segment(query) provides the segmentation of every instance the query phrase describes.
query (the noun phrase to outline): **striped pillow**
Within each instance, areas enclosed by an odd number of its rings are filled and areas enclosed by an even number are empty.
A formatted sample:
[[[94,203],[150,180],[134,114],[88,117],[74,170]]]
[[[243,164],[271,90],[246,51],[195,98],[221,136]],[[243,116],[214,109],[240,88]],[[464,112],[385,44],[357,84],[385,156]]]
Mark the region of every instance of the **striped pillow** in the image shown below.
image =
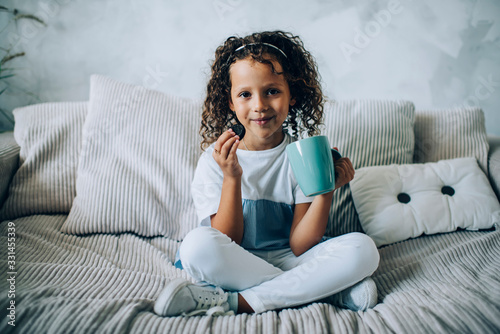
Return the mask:
[[[19,154],[20,148],[14,138],[13,133],[9,131],[9,132],[0,133],[0,207],[2,207],[5,199],[6,199],[8,192],[9,185],[11,180],[18,168],[19,158]],[[1,216],[0,219],[1,222]]]
[[[55,103],[43,103],[15,109],[13,113],[15,118],[14,138],[20,146],[19,159],[20,166],[9,185],[8,196],[0,212],[0,220],[14,219],[18,217],[36,214],[69,213],[75,196],[76,172],[81,141],[81,132],[88,108],[88,102],[57,102]]]
[[[197,220],[190,193],[190,186],[200,153],[198,132],[201,115],[201,102],[168,95],[141,87],[122,83],[100,75],[93,75],[91,80],[89,112],[83,128],[83,141],[76,186],[77,195],[68,218],[62,227],[62,231],[70,234],[113,233],[129,232],[148,237],[162,235],[179,240],[190,230],[196,227]]]
[[[325,103],[325,127],[324,134],[328,136],[331,145],[339,148],[340,153],[351,160],[355,169],[368,166],[412,163],[414,150],[414,106],[412,102],[406,101],[352,100],[329,102]],[[349,184],[335,191],[326,234],[331,237],[343,234],[362,230],[354,205]]]
[[[460,108],[437,110],[417,110],[415,120],[415,134],[416,142],[414,160],[417,163],[436,162],[440,160],[451,159],[465,157],[475,157],[483,171],[487,174],[488,172],[487,164],[489,147],[485,125],[485,120],[483,110],[477,107],[458,107]]]

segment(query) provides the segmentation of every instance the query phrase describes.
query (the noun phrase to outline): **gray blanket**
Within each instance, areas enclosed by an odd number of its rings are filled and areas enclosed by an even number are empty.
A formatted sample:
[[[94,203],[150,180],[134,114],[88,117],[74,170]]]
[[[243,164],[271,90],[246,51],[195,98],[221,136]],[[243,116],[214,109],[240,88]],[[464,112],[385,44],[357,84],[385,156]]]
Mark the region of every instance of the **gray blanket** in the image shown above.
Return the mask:
[[[478,232],[465,231],[422,237],[381,248],[381,265],[374,275],[379,291],[379,305],[366,312],[354,312],[323,303],[315,303],[297,308],[267,312],[263,314],[216,317],[182,317],[162,318],[153,313],[154,300],[167,281],[175,277],[186,277],[184,272],[173,267],[172,262],[180,242],[163,238],[143,238],[131,234],[109,235],[72,236],[58,232],[67,216],[33,216],[15,220],[15,282],[7,280],[8,264],[7,230],[8,222],[0,223],[1,238],[0,261],[2,272],[0,283],[0,333],[9,333],[247,333],[427,333],[491,333],[500,332],[500,231]],[[9,307],[11,300],[15,301],[15,327],[9,325]],[[15,288],[15,298],[8,292]]]

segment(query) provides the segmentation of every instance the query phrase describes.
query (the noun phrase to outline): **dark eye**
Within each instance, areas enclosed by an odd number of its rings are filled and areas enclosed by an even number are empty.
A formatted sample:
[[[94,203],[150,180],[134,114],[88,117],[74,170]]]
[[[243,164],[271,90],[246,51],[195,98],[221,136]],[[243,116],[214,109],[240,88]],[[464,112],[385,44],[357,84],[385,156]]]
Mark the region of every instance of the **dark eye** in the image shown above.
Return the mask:
[[[241,92],[239,95],[240,97],[247,98],[251,95],[250,94],[249,92]]]
[[[279,90],[275,89],[269,89],[268,92],[269,95],[274,95],[279,93]]]

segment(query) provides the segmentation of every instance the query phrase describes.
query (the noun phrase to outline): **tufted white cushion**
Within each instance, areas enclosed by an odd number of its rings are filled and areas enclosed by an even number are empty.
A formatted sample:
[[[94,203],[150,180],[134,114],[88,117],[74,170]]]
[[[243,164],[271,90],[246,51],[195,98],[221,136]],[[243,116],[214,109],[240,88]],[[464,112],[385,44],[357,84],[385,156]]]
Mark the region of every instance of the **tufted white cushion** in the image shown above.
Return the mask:
[[[379,246],[417,237],[423,234],[431,234],[454,231],[458,228],[473,230],[490,228],[500,221],[500,205],[485,175],[480,168],[475,158],[458,158],[450,160],[443,160],[435,163],[396,165],[367,167],[359,169],[350,184],[354,202],[363,229],[375,242]]]

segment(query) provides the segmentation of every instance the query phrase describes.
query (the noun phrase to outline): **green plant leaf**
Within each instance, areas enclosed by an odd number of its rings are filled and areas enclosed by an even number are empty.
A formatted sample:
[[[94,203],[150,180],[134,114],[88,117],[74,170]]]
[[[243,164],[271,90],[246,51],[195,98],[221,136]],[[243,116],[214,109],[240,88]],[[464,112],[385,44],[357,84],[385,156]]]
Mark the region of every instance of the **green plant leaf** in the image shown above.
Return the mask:
[[[15,58],[20,57],[25,55],[25,52],[21,52],[11,55],[8,54],[4,56],[0,62],[0,64],[3,64]]]
[[[14,17],[14,20],[25,19],[30,19],[36,21],[45,26],[47,26],[47,24],[41,19],[34,15],[28,14],[19,14]]]
[[[9,114],[9,113],[4,110],[0,108],[0,112],[7,120],[7,121],[11,123],[11,125],[14,125],[15,123],[14,119]]]

